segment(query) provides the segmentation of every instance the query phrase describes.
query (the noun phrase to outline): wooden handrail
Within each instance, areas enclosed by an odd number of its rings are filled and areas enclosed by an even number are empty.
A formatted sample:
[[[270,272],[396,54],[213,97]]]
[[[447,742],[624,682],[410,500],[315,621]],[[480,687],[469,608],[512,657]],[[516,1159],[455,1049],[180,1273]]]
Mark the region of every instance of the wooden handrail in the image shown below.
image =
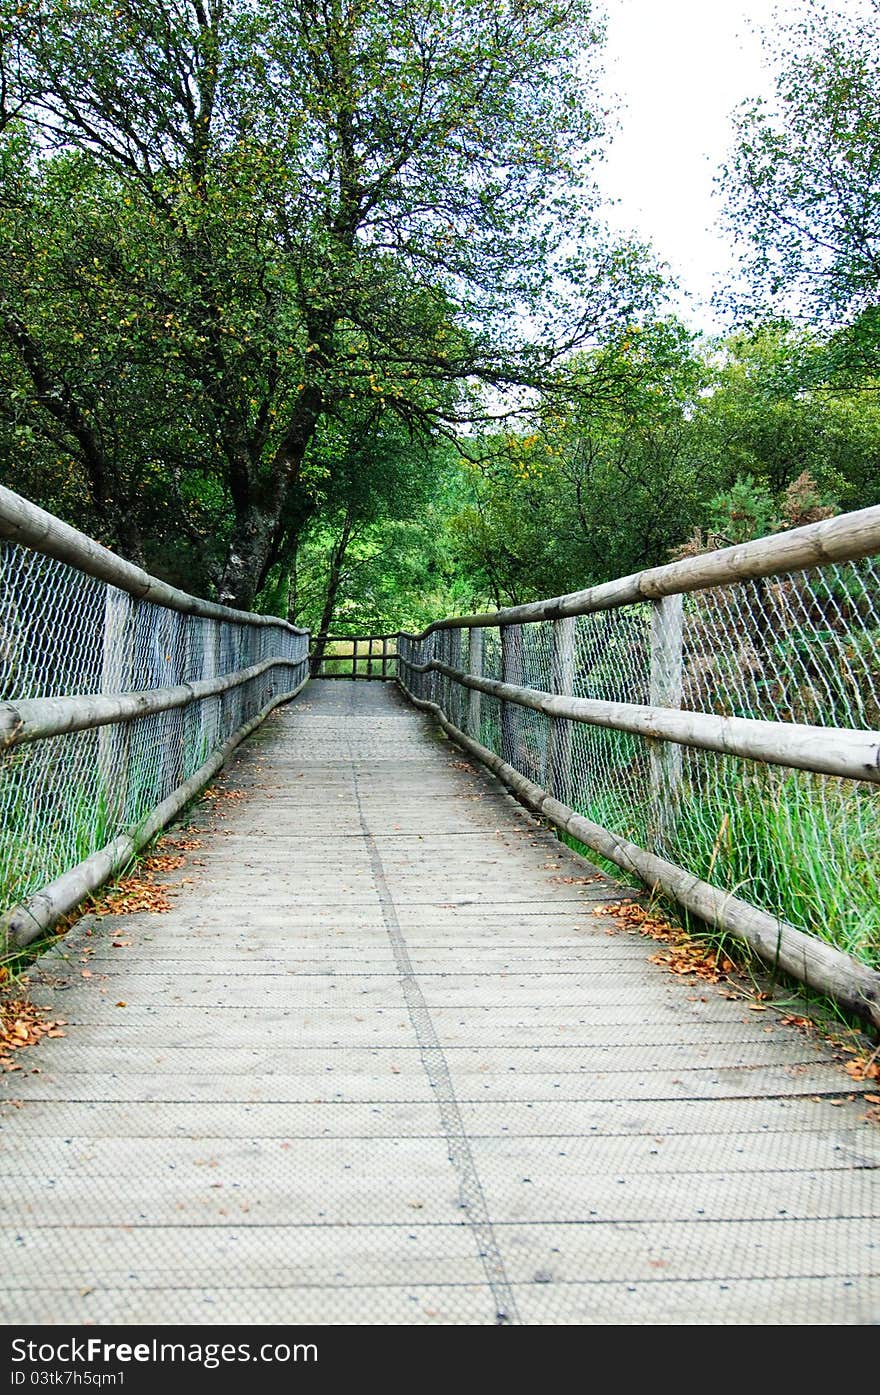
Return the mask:
[[[109,584],[137,599],[145,600],[181,613],[238,624],[270,626],[301,635],[309,632],[277,617],[238,610],[188,594],[149,574],[141,568],[121,558],[91,538],[7,488],[0,486],[0,537],[19,543]]]
[[[400,632],[406,638],[420,641],[435,631],[447,629],[504,626],[570,617],[685,593],[840,562],[859,560],[880,552],[880,504],[770,536],[652,568],[581,591],[487,613],[445,618],[433,623],[420,633]]]
[[[391,665],[396,664],[398,656],[396,650],[397,632],[373,635],[329,635],[315,638],[324,640],[320,649],[320,666],[313,673],[313,677],[386,680],[394,676],[388,671]],[[332,644],[349,645],[351,650],[335,654],[327,653],[327,646]],[[382,649],[374,654],[373,645],[381,641]],[[366,652],[358,653],[359,646],[367,645]],[[325,668],[329,664],[336,665],[335,672]],[[393,651],[389,648],[389,641],[394,641],[396,647]],[[316,651],[309,654],[313,665]],[[366,667],[366,672],[359,672],[359,665]],[[350,668],[346,671],[340,666],[350,664]],[[374,664],[379,668],[379,672],[373,673]]]
[[[733,717],[701,712],[555,694],[474,675],[435,660],[418,665],[401,656],[402,665],[413,672],[440,672],[463,686],[547,715],[721,753],[841,777],[880,783],[880,732]]]

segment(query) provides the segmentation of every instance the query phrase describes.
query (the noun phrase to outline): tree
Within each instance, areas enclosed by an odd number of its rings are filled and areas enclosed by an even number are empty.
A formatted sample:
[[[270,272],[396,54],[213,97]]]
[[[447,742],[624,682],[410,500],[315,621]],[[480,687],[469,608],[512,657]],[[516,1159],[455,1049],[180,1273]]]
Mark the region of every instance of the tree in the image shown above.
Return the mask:
[[[288,572],[288,615],[292,622],[305,623],[313,632],[313,672],[318,672],[335,616],[342,607],[355,605],[363,622],[374,624],[365,595],[371,589],[365,574],[379,570],[373,565],[395,532],[394,525],[416,520],[432,498],[448,445],[413,441],[392,413],[374,408],[366,414],[352,413],[344,424],[328,417],[320,424],[314,443],[311,467],[324,478],[316,482],[317,506],[313,523],[303,531],[290,567],[280,567],[280,580]]]
[[[753,288],[790,311],[798,302],[833,319],[856,319],[880,300],[880,68],[876,62],[880,39],[880,0],[849,0],[845,8],[828,7],[822,0],[804,0],[797,15],[764,40],[775,70],[776,102],[752,101],[741,108],[736,122],[737,146],[719,181],[727,196],[731,225],[744,251],[743,264]],[[876,319],[871,346],[876,351]]]
[[[841,510],[865,507],[880,498],[880,402],[860,391],[844,391],[827,377],[835,362],[827,338],[774,321],[716,343],[699,342],[673,319],[632,326],[615,341],[582,356],[571,366],[584,388],[543,403],[533,429],[487,440],[471,477],[470,497],[451,520],[462,558],[487,597],[500,606],[573,590],[665,562],[684,545],[690,553],[705,546],[702,536],[686,541],[695,528],[705,528],[731,543]],[[608,392],[597,396],[596,381]]]
[[[147,258],[136,215],[111,178],[75,154],[33,166],[26,139],[7,140],[3,152],[16,173],[2,182],[7,201],[0,227],[0,373],[5,389],[0,400],[0,429],[7,437],[5,481],[72,518],[137,561],[168,559],[173,579],[198,588],[208,584],[212,533],[224,534],[221,518],[209,499],[216,431],[205,396],[199,393],[181,347],[169,295],[163,303],[151,298],[143,271]]]
[[[787,488],[805,471],[815,482],[824,499],[848,510],[874,504],[880,491],[880,405],[860,390],[844,391],[835,383],[836,359],[835,335],[829,339],[778,321],[766,322],[751,332],[739,331],[715,347],[707,366],[706,389],[696,400],[688,425],[689,451],[702,470],[706,498],[714,487],[730,488],[738,477],[751,477],[780,509]]]
[[[689,420],[706,373],[690,333],[674,319],[629,326],[615,340],[573,361],[567,396],[556,395],[542,404],[534,430],[490,441],[473,479],[473,498],[454,523],[463,553],[497,605],[513,603],[579,588],[666,560],[670,548],[683,539],[699,517],[705,490],[701,462],[690,452]]]
[[[137,366],[143,384],[160,382],[168,436],[181,422],[191,466],[181,461],[173,492],[193,535],[221,538],[215,588],[223,601],[250,605],[315,512],[307,458],[321,421],[377,402],[416,436],[480,413],[467,385],[534,385],[547,380],[565,350],[639,308],[655,289],[635,249],[596,243],[588,160],[600,130],[584,57],[599,39],[588,0],[546,4],[533,0],[320,0],[18,0],[0,0],[18,16],[11,81],[19,87],[17,107],[40,138],[29,157],[32,183],[47,192],[60,154],[70,172],[66,216],[89,247],[72,277],[53,263],[32,291],[30,233],[41,202],[11,194],[13,261],[23,271],[0,286],[7,351],[37,388],[34,421],[45,428],[48,414],[87,473],[92,502],[99,506],[102,478],[118,470],[105,445],[128,427],[59,334],[51,308],[68,294],[105,350],[97,301],[114,337],[114,360]],[[229,511],[231,524],[207,529],[197,515],[206,500]],[[523,339],[524,309],[540,331]]]

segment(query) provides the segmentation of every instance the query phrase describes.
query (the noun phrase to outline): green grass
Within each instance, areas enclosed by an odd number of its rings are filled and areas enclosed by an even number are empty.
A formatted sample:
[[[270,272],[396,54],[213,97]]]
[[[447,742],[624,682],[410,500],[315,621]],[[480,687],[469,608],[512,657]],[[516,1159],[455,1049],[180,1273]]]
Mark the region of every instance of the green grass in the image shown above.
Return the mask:
[[[676,824],[660,854],[691,873],[874,966],[880,968],[880,798],[872,787],[780,768],[754,767],[729,756],[689,763],[692,779],[683,781]],[[633,799],[624,784],[617,790],[610,781],[607,788],[592,798],[576,795],[572,805],[592,821],[650,849],[650,803]],[[587,855],[617,880],[626,874],[589,850]]]
[[[62,752],[56,761],[43,746],[24,746],[6,761],[0,780],[0,915],[100,849],[120,833],[136,829],[168,791],[161,790],[162,753],[158,746],[129,760],[124,796],[106,786],[97,761],[87,751],[73,768]],[[205,762],[215,747],[196,728],[186,741],[180,778],[181,782]]]
[[[872,788],[802,772],[765,768],[745,774],[742,763],[730,758],[717,758],[717,774],[701,788],[685,789],[669,854],[672,860],[710,882],[871,964],[880,967],[880,799]]]
[[[655,847],[645,743],[623,733],[584,727],[575,729],[573,747],[574,786],[565,802],[596,824],[662,856],[705,881],[880,969],[880,796],[872,785],[695,751],[685,752],[676,820],[662,847]],[[500,734],[496,714],[484,712],[480,740],[491,749],[500,750]],[[618,867],[586,849],[587,857],[619,881],[627,876]],[[583,852],[576,840],[563,839]]]
[[[0,787],[0,806],[3,810],[3,822],[0,828],[0,910],[6,910],[50,882],[109,841],[115,831],[108,816],[106,796],[93,780],[88,786],[77,783],[60,790],[53,789],[41,795],[24,783],[14,786],[10,780]]]
[[[162,755],[130,761],[123,807],[117,793],[111,803],[97,768],[83,771],[77,780],[58,778],[60,772],[49,767],[29,778],[21,766],[29,759],[26,747],[23,760],[10,762],[0,783],[0,807],[5,811],[0,830],[0,914],[9,910],[124,832],[136,834],[163,794],[157,794]],[[24,947],[10,951],[1,961],[6,981],[14,983],[38,956],[64,935],[70,922],[91,904],[87,897],[78,909],[62,920],[60,928],[51,928]],[[216,747],[195,731],[186,742],[181,781],[201,766]],[[109,887],[128,875],[141,859],[148,855],[159,834],[114,875]]]

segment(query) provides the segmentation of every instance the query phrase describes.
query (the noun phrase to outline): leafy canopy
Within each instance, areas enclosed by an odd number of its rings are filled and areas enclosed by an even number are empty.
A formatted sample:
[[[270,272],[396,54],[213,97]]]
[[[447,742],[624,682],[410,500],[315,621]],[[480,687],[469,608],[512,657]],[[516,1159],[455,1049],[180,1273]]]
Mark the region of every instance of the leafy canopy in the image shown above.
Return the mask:
[[[852,318],[880,301],[880,83],[880,3],[876,0],[850,0],[830,5],[821,0],[802,0],[792,15],[765,38],[765,47],[775,75],[775,101],[752,101],[742,106],[736,120],[737,145],[718,181],[727,198],[729,220],[743,250],[743,265],[754,291],[791,311],[799,306],[833,319]]]
[[[144,459],[158,462],[154,494],[177,507],[195,548],[205,542],[218,594],[246,605],[292,549],[316,507],[308,457],[321,421],[380,408],[420,438],[482,414],[474,387],[546,386],[570,350],[636,313],[657,290],[638,250],[599,237],[589,163],[601,131],[588,57],[600,38],[589,0],[382,0],[174,0],[0,0],[7,150],[28,130],[32,139],[16,176],[3,164],[11,274],[0,286],[0,315],[10,376],[32,382],[29,428],[56,441],[82,469],[89,500],[109,539],[155,547],[155,519],[140,516]]]

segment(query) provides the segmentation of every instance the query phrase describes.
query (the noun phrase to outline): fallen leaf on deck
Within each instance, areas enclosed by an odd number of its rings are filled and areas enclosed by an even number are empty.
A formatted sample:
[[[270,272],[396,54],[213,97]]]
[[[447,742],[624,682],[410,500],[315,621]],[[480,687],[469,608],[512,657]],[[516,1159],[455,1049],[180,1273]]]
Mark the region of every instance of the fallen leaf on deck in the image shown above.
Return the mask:
[[[147,872],[176,870],[185,864],[186,859],[181,855],[152,855],[144,859],[142,866]]]
[[[170,911],[171,903],[166,894],[166,889],[155,884],[155,874],[148,870],[142,875],[137,875],[124,879],[118,886],[101,897],[93,909],[96,916],[131,914],[145,912],[156,914]]]
[[[880,1063],[870,1059],[857,1059],[845,1063],[845,1069],[854,1080],[880,1079]]]
[[[42,1010],[26,999],[11,999],[0,1003],[0,1066],[6,1071],[21,1070],[11,1053],[26,1047],[37,1044],[43,1037],[60,1037],[66,1034],[60,1030],[62,1019],[50,1019],[42,1017]]]

